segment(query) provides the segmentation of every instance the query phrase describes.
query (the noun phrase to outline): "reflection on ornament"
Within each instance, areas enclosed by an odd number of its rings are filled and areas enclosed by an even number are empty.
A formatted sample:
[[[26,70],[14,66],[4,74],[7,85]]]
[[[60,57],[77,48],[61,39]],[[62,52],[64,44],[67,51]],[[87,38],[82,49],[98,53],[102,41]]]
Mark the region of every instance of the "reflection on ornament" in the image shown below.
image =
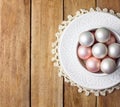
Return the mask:
[[[116,43],[114,43],[108,46],[108,55],[113,58],[119,58],[120,56],[120,44]]]
[[[82,59],[88,59],[91,55],[91,48],[89,47],[79,46],[78,49],[78,57]]]
[[[94,41],[94,37],[92,33],[90,32],[84,32],[80,34],[79,39],[79,43],[84,46],[87,47],[91,46],[92,44],[93,46]]]
[[[110,31],[105,28],[98,28],[95,33],[96,40],[99,42],[105,43],[106,42],[110,39]]]
[[[104,44],[100,43],[97,43],[93,46],[92,51],[93,56],[97,57],[95,58],[100,58],[100,59],[105,57],[107,54],[107,48]]]
[[[116,64],[114,60],[110,58],[106,58],[102,60],[104,61],[101,62],[101,71],[105,73],[109,74],[113,72],[114,72],[114,71],[116,68]]]
[[[98,72],[100,69],[100,60],[94,57],[89,58],[86,62],[86,68],[89,70],[87,71],[94,72]]]

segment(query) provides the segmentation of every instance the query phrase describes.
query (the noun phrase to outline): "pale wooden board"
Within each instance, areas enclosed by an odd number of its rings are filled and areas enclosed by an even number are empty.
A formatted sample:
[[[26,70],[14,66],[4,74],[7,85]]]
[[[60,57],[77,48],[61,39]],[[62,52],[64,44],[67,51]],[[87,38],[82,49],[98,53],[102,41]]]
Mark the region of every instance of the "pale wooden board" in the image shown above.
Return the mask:
[[[78,88],[71,86],[69,85],[71,84],[65,83],[64,88],[64,92],[65,90],[64,95],[64,107],[96,107],[97,102],[95,101],[97,101],[95,96],[91,94],[90,96],[85,96],[85,93],[80,93],[82,94],[78,93],[77,89],[78,91]]]
[[[71,87],[68,83],[64,83],[64,107],[96,107],[96,97],[93,95],[87,97],[86,98],[85,93],[79,94],[76,87]],[[95,7],[95,0],[64,0],[64,19],[66,19],[69,14],[75,15],[75,12],[80,9],[82,8],[87,9],[92,8],[90,7]]]
[[[51,44],[55,39],[54,35],[56,31],[57,33],[58,24],[60,24],[63,18],[63,4],[62,0],[32,0],[32,54],[31,59],[32,57],[32,63],[31,82],[32,88],[31,92],[32,102],[31,102],[33,107],[63,107],[63,80],[62,78],[58,78],[58,73],[56,69],[54,68],[52,63],[51,60],[52,55],[51,54]]]
[[[0,107],[29,107],[29,82],[29,73],[30,73],[29,65],[30,59],[29,61],[30,55],[29,51],[30,43],[30,1],[28,0],[0,0]]]
[[[120,0],[96,0],[96,3],[98,7],[112,9],[116,11],[116,12],[120,12]]]
[[[120,90],[118,91],[119,90],[113,92],[113,93],[106,96],[101,96],[97,98],[97,107],[120,107]]]
[[[64,19],[66,19],[69,14],[75,15],[75,12],[79,10],[80,9],[90,9],[92,6],[94,9],[95,5],[95,0],[64,0]]]
[[[32,38],[31,47],[32,51],[31,56],[32,63],[31,69],[32,67],[31,76],[31,90],[31,103],[33,107],[74,107],[119,107],[120,103],[119,101],[120,91],[116,91],[109,95],[104,97],[97,97],[97,103],[96,101],[96,97],[92,95],[87,98],[84,94],[79,94],[76,87],[72,87],[68,84],[64,82],[64,91],[63,88],[63,78],[58,78],[57,74],[57,70],[52,66],[51,59],[51,44],[55,39],[53,35],[57,30],[57,26],[62,20],[64,15],[65,20],[68,14],[74,14],[78,9],[83,8],[88,9],[86,8],[95,7],[95,0],[64,0],[64,4],[62,0],[32,0]],[[30,0],[0,0],[0,48],[1,46],[0,55],[0,107],[30,107],[30,67],[30,25]],[[114,2],[110,0],[97,0],[97,5],[101,7],[106,7],[110,9],[111,8],[117,11],[120,11],[120,0],[114,0]],[[64,5],[64,11],[63,8],[63,3]]]
[[[120,107],[120,90],[118,91],[116,91],[111,94],[110,94],[106,96],[105,97],[101,96],[97,98],[97,107]],[[103,8],[105,8],[106,6],[106,8],[115,10],[116,12],[120,12],[120,0],[97,0],[97,6]]]

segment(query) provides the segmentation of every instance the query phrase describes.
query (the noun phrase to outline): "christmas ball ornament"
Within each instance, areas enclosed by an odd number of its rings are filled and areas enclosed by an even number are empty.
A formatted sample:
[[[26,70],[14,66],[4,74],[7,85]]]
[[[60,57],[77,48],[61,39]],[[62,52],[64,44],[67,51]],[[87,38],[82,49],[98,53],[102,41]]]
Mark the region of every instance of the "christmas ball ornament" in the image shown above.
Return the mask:
[[[78,57],[85,60],[86,59],[88,59],[91,55],[91,48],[89,47],[79,46],[78,49]]]
[[[96,43],[92,48],[92,53],[94,57],[99,58],[100,58],[100,59],[105,57],[107,54],[107,48],[104,44],[100,43]]]
[[[106,45],[109,45],[116,42],[116,40],[114,36],[112,35],[111,34],[110,38],[106,43]]]
[[[120,56],[120,44],[116,43],[114,43],[108,46],[108,55],[113,58],[119,58]]]
[[[116,63],[116,59],[120,57],[120,44],[116,43],[116,39],[113,33],[108,30],[109,29],[103,28],[97,28],[99,29],[84,32],[80,34],[79,39],[80,46],[78,48],[77,52],[78,56],[82,61],[84,63],[84,67],[89,71],[93,73],[95,73],[101,71],[104,73],[109,74],[115,71],[117,65]]]
[[[93,72],[98,72],[100,69],[100,60],[94,57],[90,57],[86,62],[86,67],[88,71]]]
[[[79,37],[79,43],[84,46],[87,47],[91,46],[92,44],[93,46],[94,41],[94,37],[92,33],[87,31],[82,33],[81,33]]]
[[[105,28],[98,28],[95,33],[95,37],[97,41],[103,43],[107,42],[110,38],[110,31]]]
[[[113,72],[114,72],[114,71],[116,68],[116,64],[114,60],[110,58],[106,58],[102,60],[100,68],[102,72],[109,74]]]

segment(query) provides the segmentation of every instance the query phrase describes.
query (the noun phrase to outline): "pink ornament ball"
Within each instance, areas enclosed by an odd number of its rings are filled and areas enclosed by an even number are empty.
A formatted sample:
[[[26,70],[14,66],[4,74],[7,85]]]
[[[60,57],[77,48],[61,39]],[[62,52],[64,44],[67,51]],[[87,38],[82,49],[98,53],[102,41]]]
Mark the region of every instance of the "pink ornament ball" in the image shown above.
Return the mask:
[[[90,47],[79,46],[78,49],[78,57],[84,60],[88,59],[91,55],[92,54],[91,49]]]
[[[116,42],[116,40],[114,36],[112,35],[111,34],[110,38],[106,43],[106,45],[109,45]]]
[[[84,36],[83,37],[82,39],[79,39],[79,41],[81,45],[78,46],[77,51],[78,58],[82,60],[84,67],[90,72],[95,73],[99,72],[108,73],[108,74],[114,72],[114,69],[116,69],[117,59],[118,58],[120,54],[119,53],[120,49],[116,49],[119,48],[117,44],[118,44],[114,34],[105,28],[101,28],[93,30],[87,32],[87,31],[83,33],[80,37]],[[87,40],[89,40],[85,42],[85,43],[89,43],[91,41],[88,38],[89,35],[86,34],[91,34],[93,36],[94,40],[94,41],[92,45],[82,45],[82,41],[84,43],[84,41]],[[103,49],[103,48],[100,44],[101,44],[105,45],[105,48],[107,49]],[[96,44],[99,44],[96,48],[95,49]],[[104,57],[101,57],[101,55],[104,55]],[[95,31],[100,31],[98,32]],[[103,51],[105,50],[105,52]],[[84,38],[85,37],[87,38]]]
[[[90,57],[86,62],[86,66],[87,70],[94,73],[99,71],[100,69],[100,60],[94,57]]]

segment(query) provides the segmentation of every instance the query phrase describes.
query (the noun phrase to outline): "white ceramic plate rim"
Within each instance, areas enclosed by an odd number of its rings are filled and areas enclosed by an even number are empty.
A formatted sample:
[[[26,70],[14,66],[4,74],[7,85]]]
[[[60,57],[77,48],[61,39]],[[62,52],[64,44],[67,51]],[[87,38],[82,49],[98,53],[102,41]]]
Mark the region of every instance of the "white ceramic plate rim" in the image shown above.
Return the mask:
[[[79,85],[86,88],[91,89],[96,89],[94,90],[109,88],[119,83],[120,81],[120,69],[118,68],[114,73],[107,75],[94,75],[94,74],[87,71],[80,63],[77,57],[76,50],[76,49],[78,42],[78,37],[81,32],[97,28],[101,27],[105,27],[111,30],[118,35],[120,35],[120,19],[115,16],[108,13],[98,12],[90,12],[80,16],[72,21],[66,28],[63,32],[60,39],[59,49],[58,50],[60,62],[65,72],[70,78],[72,80]]]

